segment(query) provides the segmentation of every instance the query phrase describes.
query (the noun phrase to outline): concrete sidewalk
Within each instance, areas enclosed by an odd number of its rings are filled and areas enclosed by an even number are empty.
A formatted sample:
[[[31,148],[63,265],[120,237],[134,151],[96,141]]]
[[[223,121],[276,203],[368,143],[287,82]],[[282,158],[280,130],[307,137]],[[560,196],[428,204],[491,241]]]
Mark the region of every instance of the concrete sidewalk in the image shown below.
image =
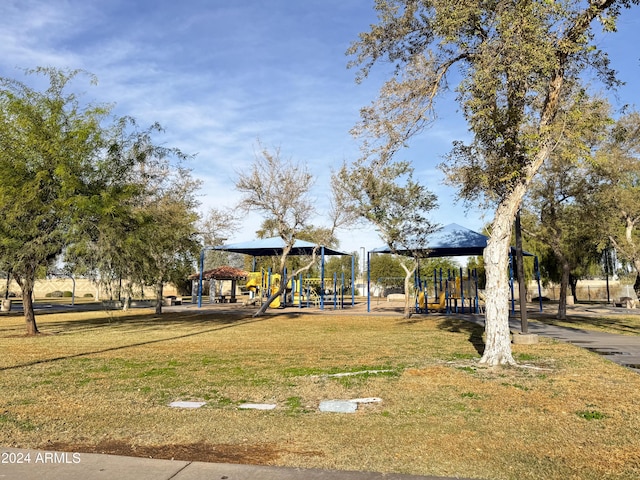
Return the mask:
[[[305,469],[179,461],[80,453],[62,453],[6,448],[0,447],[0,480],[7,480],[188,480],[445,480],[441,477],[437,477],[361,472],[331,471],[314,469]]]
[[[601,355],[606,359],[640,373],[640,336],[630,336],[558,327],[533,322],[529,324],[529,332],[542,336],[559,340],[585,348]]]

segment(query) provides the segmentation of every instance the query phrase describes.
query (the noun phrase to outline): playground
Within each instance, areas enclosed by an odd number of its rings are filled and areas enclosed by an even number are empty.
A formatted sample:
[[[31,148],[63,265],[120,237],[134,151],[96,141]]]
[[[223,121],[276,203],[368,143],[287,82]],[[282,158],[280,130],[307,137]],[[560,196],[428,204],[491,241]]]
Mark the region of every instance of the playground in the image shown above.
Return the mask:
[[[334,308],[345,308],[349,301],[352,307],[355,303],[355,259],[352,258],[351,274],[334,274],[332,278],[325,277],[325,256],[349,256],[349,254],[301,240],[297,240],[289,252],[290,256],[307,256],[318,255],[320,259],[320,277],[312,277],[307,274],[289,275],[286,269],[282,274],[274,272],[269,268],[256,271],[256,257],[280,257],[285,249],[284,241],[277,237],[217,247],[204,247],[201,253],[199,273],[190,277],[194,282],[192,291],[196,292],[195,301],[201,308],[205,293],[204,280],[209,280],[209,304],[227,300],[231,303],[238,303],[238,296],[242,305],[261,305],[280,289],[281,285],[285,284],[282,295],[270,300],[269,308],[283,308],[289,306],[301,308],[314,306],[323,310],[326,305],[332,304]],[[247,255],[253,258],[253,267],[251,272],[244,272],[237,269],[230,275],[221,275],[215,270],[204,272],[204,258],[207,250],[215,250]],[[218,280],[226,280],[231,282],[226,291],[215,283]],[[350,298],[345,299],[345,293],[348,289]],[[237,288],[238,282],[242,282],[242,289]],[[228,270],[232,267],[218,267]]]
[[[256,258],[267,256],[280,257],[284,249],[284,243],[279,237],[216,247],[205,247],[201,252],[199,273],[190,277],[194,282],[192,290],[197,293],[197,302],[200,307],[207,290],[209,303],[240,303],[244,305],[261,305],[285,283],[283,294],[271,300],[269,308],[295,307],[299,308],[342,309],[355,307],[358,276],[355,267],[355,257],[351,257],[351,271],[325,278],[325,256],[349,256],[350,254],[299,240],[294,245],[289,254],[293,256],[318,254],[320,261],[320,277],[314,277],[302,274],[288,276],[286,269],[282,275],[263,268],[256,272]],[[412,289],[409,293],[413,311],[418,314],[439,313],[466,313],[479,314],[484,312],[484,294],[478,287],[478,276],[475,270],[461,268],[426,272],[419,269],[415,273]],[[482,256],[488,237],[456,224],[449,224],[432,235],[429,245],[420,252],[421,257],[443,257]],[[204,272],[204,259],[206,250],[216,250],[247,255],[253,258],[253,270],[249,272],[224,267]],[[364,291],[368,311],[372,312],[373,289],[380,287],[380,279],[371,279],[370,259],[372,254],[387,254],[412,255],[409,251],[398,250],[392,251],[387,245],[367,252],[366,272],[362,272],[360,285]],[[510,269],[512,310],[515,311],[515,303],[513,269]],[[542,312],[540,279],[535,258],[535,267],[538,289],[539,308]],[[225,290],[216,281],[232,282]],[[205,280],[209,281],[208,290],[203,284]],[[238,281],[243,287],[238,290]],[[396,295],[387,299],[398,299]]]

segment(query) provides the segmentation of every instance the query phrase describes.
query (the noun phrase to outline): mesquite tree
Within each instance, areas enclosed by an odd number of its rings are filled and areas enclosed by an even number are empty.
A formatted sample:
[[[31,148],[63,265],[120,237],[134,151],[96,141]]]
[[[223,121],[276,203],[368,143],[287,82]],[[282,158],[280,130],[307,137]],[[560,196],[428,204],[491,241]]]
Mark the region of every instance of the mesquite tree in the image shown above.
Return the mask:
[[[381,237],[395,255],[401,253],[400,264],[405,274],[404,285],[405,298],[404,313],[405,318],[411,317],[411,285],[420,257],[424,256],[429,234],[435,232],[436,226],[429,221],[427,214],[437,205],[435,196],[413,178],[413,169],[408,162],[395,162],[387,158],[376,157],[372,160],[363,158],[350,165],[345,165],[332,176],[332,184],[336,197],[341,199],[342,208],[352,216],[370,223],[376,227]]]
[[[178,149],[158,145],[154,137],[163,130],[156,124],[144,129],[139,128],[134,119],[125,116],[103,134],[107,141],[90,179],[94,193],[86,199],[85,213],[76,225],[74,241],[66,251],[66,260],[75,270],[98,278],[108,288],[118,284],[118,298],[124,294],[123,308],[128,308],[134,286],[152,285],[155,289],[156,313],[162,313],[163,288],[166,282],[178,283],[189,275],[201,245],[198,238],[196,193],[200,184],[181,163],[189,158]]]
[[[598,244],[603,235],[602,229],[606,222],[593,222],[603,208],[597,202],[596,194],[601,185],[593,171],[596,160],[593,156],[602,148],[607,128],[611,124],[609,103],[599,98],[590,98],[581,89],[564,100],[562,108],[566,122],[561,127],[564,132],[553,151],[532,183],[527,195],[526,206],[522,208],[532,214],[528,216],[531,221],[525,222],[528,235],[546,246],[555,260],[546,262],[547,271],[560,281],[560,291],[557,318],[566,319],[567,297],[570,285],[575,299],[575,285],[581,274],[599,259]]]
[[[285,244],[279,260],[278,273],[283,275],[288,256],[297,239],[308,229],[316,213],[315,200],[310,193],[315,179],[308,170],[306,165],[282,159],[279,147],[272,152],[262,146],[251,168],[245,172],[239,172],[235,188],[242,193],[240,208],[246,211],[255,211],[263,215]],[[327,245],[333,236],[334,231],[344,220],[340,208],[334,208],[329,215],[332,224],[330,228],[317,230],[326,233],[325,238],[315,238],[316,247],[309,261],[291,273],[291,278],[308,269],[315,263],[317,252],[321,245]],[[279,288],[270,294],[268,299],[254,315],[258,316],[264,314],[271,302],[283,293],[286,287],[286,282],[280,282]]]

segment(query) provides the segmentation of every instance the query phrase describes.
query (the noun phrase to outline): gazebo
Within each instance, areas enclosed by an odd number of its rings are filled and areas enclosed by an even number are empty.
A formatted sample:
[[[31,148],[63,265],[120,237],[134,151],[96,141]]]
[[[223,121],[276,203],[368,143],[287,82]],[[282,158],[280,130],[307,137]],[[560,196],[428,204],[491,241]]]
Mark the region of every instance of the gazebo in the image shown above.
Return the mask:
[[[231,281],[231,292],[229,300],[228,298],[229,303],[236,303],[236,285],[238,280],[242,280],[247,278],[248,274],[246,271],[229,266],[222,266],[202,272],[201,276],[199,272],[188,277],[192,280],[198,280],[202,279],[212,281]],[[223,303],[227,300],[220,290],[218,295],[214,288],[214,296],[217,302]],[[199,285],[199,292],[201,295],[201,282]]]

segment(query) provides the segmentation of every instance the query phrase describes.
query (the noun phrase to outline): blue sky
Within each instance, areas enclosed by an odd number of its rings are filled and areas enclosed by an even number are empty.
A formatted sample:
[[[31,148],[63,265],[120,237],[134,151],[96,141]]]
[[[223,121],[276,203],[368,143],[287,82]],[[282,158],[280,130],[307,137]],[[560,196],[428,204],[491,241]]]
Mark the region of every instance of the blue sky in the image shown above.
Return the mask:
[[[116,104],[114,113],[134,116],[143,125],[159,121],[167,131],[158,141],[196,155],[191,164],[194,176],[202,180],[202,209],[234,205],[240,197],[233,187],[237,172],[252,164],[259,141],[267,147],[280,147],[283,157],[306,163],[317,178],[313,193],[321,210],[327,203],[330,170],[358,157],[358,145],[348,132],[358,119],[359,109],[375,98],[385,74],[384,67],[363,84],[355,84],[355,71],[347,69],[346,47],[376,20],[372,0],[99,0],[3,0],[0,4],[0,75],[25,80],[20,69],[41,66],[84,69],[98,76],[98,86],[78,85],[88,99]],[[439,196],[440,207],[432,219],[442,224],[454,222],[479,231],[491,218],[454,202],[455,193],[442,185],[442,175],[436,167],[455,139],[467,138],[466,128],[452,102],[444,102],[438,107],[439,121],[402,153],[402,158],[413,162],[418,178]],[[640,7],[623,13],[617,34],[602,38],[598,44],[610,53],[613,65],[627,83],[613,100],[615,105],[637,104],[640,90]],[[340,231],[341,249],[349,251],[380,246],[380,240],[372,229]],[[231,241],[251,240],[261,220],[255,214],[242,217],[242,229]],[[323,224],[321,214],[313,223]]]

